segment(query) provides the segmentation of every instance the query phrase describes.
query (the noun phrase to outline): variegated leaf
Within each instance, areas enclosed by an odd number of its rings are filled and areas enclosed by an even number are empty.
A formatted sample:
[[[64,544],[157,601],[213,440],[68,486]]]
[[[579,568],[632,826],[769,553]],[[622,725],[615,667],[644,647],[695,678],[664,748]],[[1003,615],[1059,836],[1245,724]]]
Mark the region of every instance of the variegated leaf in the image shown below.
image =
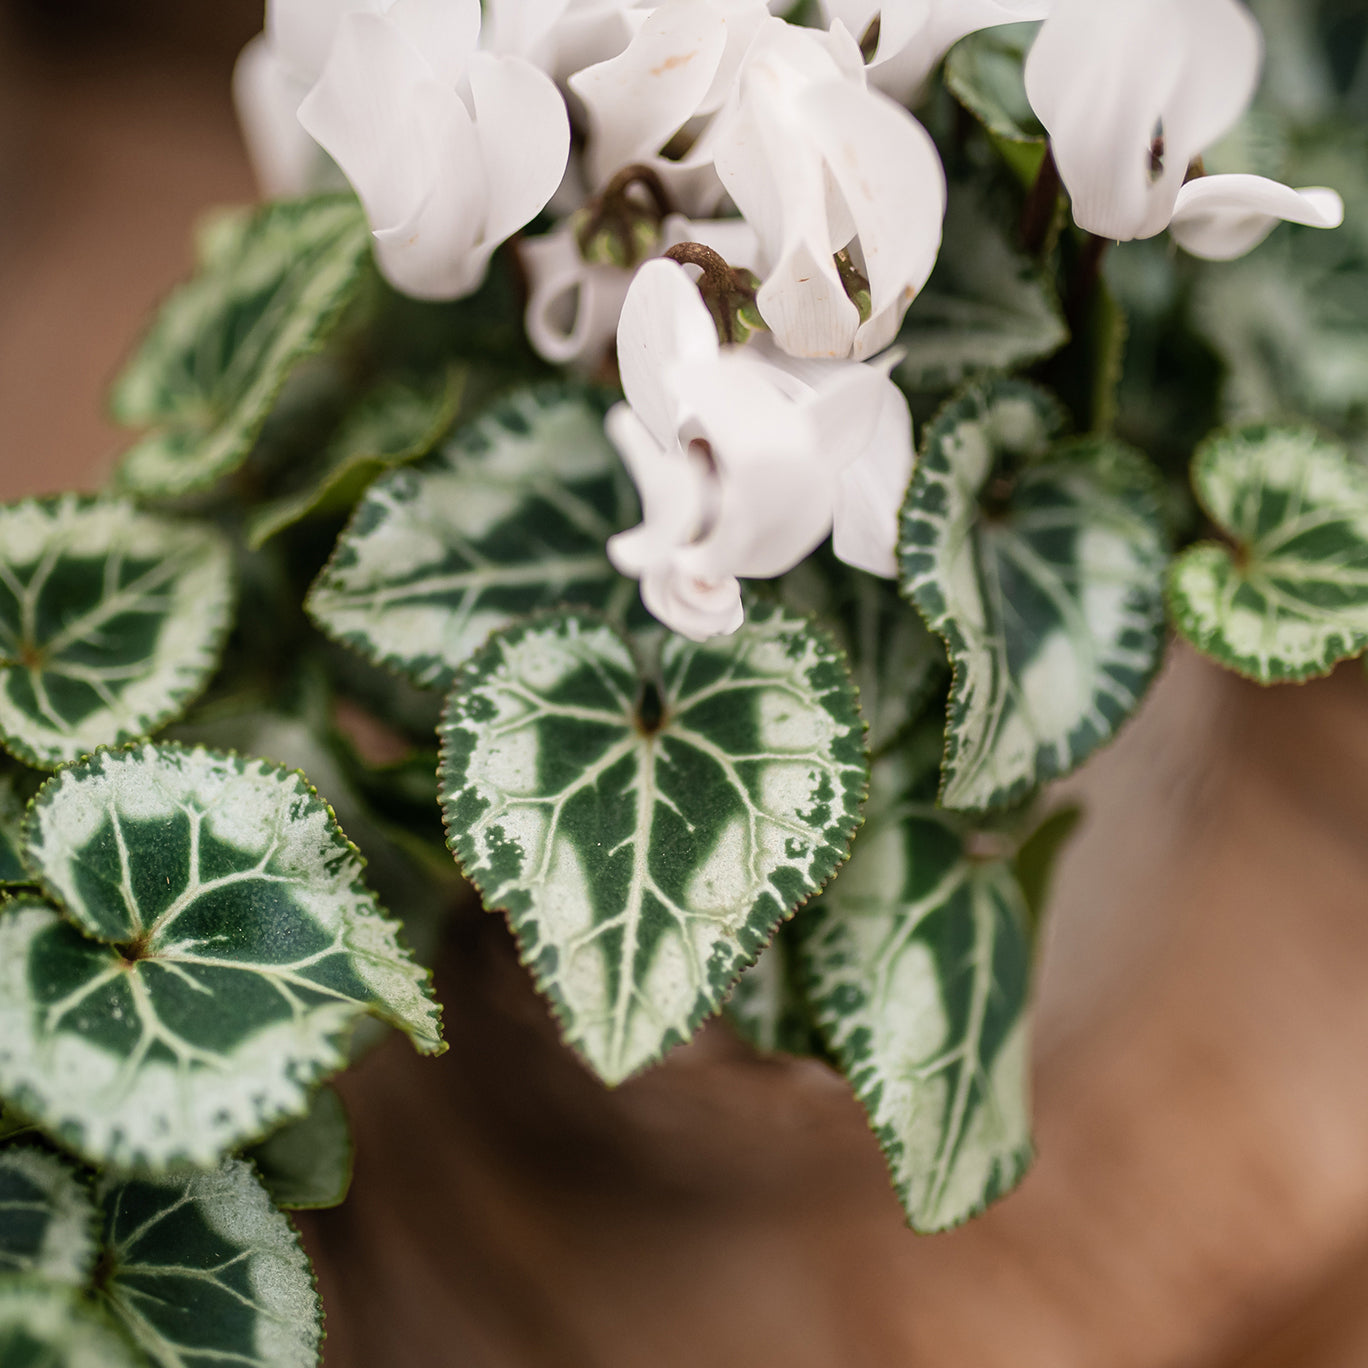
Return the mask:
[[[1063,346],[1070,336],[1054,286],[1042,270],[1012,242],[1004,225],[1004,212],[992,210],[972,187],[956,186],[949,199],[942,248],[933,274],[909,308],[896,346],[904,354],[894,373],[903,386],[914,393],[949,390],[975,374],[1016,369],[1043,360]]]
[[[491,633],[521,615],[567,602],[622,616],[636,603],[637,585],[614,572],[604,552],[607,538],[636,520],[632,487],[603,431],[603,407],[585,394],[555,386],[522,390],[455,434],[440,450],[416,466],[393,472],[371,487],[307,602],[312,617],[328,634],[427,687],[448,687],[456,670]]]
[[[900,553],[903,587],[948,646],[954,672],[948,715],[942,799],[951,808],[979,810],[1011,804],[1041,782],[1068,772],[1109,737],[1137,705],[1159,662],[1163,640],[1162,581],[1168,553],[1156,482],[1145,458],[1105,438],[1054,444],[1061,417],[1052,399],[1023,382],[997,380],[971,389],[946,407],[924,435],[924,445],[903,510]]]
[[[432,449],[454,422],[462,388],[460,372],[453,372],[421,385],[388,378],[367,394],[345,416],[316,461],[296,476],[291,490],[253,508],[247,519],[247,542],[254,549],[315,512],[345,511],[371,482],[384,471],[416,461]]]
[[[0,1282],[0,1363],[7,1368],[144,1368],[143,1362],[103,1316],[74,1289],[48,1283],[17,1280]]]
[[[920,758],[903,750],[875,763],[868,820],[846,871],[799,921],[807,994],[830,1047],[868,1114],[911,1225],[923,1233],[945,1229],[969,1218],[1017,1185],[1030,1162],[1027,1006],[1029,965],[1025,900],[1005,860],[975,858],[968,848],[964,821],[936,807],[935,735]]]
[[[252,1368],[316,1368],[322,1334],[322,1315],[310,1265],[287,1218],[276,1209],[248,1163],[231,1159],[215,1170],[153,1178],[103,1178],[97,1191],[103,1214],[102,1276],[97,1290],[107,1310],[155,1368],[197,1368],[242,1365]]]
[[[0,1275],[24,1275],[79,1287],[84,1285],[94,1269],[96,1258],[95,1208],[89,1188],[66,1161],[45,1150],[28,1144],[14,1143],[0,1148]]]
[[[124,456],[117,477],[123,487],[144,496],[170,497],[209,487],[245,461],[286,379],[301,360],[319,350],[366,276],[371,241],[363,211],[352,197],[325,196],[266,205],[247,220],[229,220],[208,239],[198,274],[169,297],[140,348],[114,387],[110,402],[115,418],[126,426],[151,429]]]
[[[1198,498],[1214,523],[1231,537],[1234,546],[1207,542],[1188,549],[1174,562],[1169,575],[1169,607],[1176,628],[1192,644],[1227,667],[1264,684],[1326,674],[1337,661],[1359,654],[1368,644],[1368,472],[1349,460],[1341,448],[1306,429],[1257,426],[1211,438],[1193,458],[1192,479]]]
[[[13,775],[0,773],[0,888],[20,886],[33,882],[23,863],[22,854],[22,824],[24,809]]]
[[[440,1051],[437,1018],[423,972],[410,960],[361,877],[361,859],[302,776],[261,761],[177,747],[148,745],[121,752],[102,752],[52,778],[39,793],[27,823],[27,858],[65,909],[67,920],[34,898],[17,898],[0,916],[0,1091],[69,1146],[95,1162],[157,1169],[179,1161],[206,1164],[307,1108],[311,1084],[345,1064],[347,1037],[367,1011],[400,1026],[423,1052]]]
[[[823,549],[806,559],[777,582],[780,601],[794,612],[814,616],[845,650],[859,693],[860,707],[867,726],[867,746],[875,757],[902,735],[943,684],[949,671],[942,642],[927,629],[918,612],[900,597],[893,582],[853,569]]]
[[[353,1143],[345,1106],[335,1089],[325,1085],[315,1093],[307,1115],[280,1128],[246,1153],[276,1205],[288,1210],[332,1208],[344,1202],[350,1186],[353,1168]]]
[[[462,669],[442,723],[441,797],[451,847],[490,907],[507,910],[528,964],[559,1015],[566,1038],[609,1084],[619,1082],[692,1034],[793,909],[823,885],[845,857],[859,816],[867,773],[854,687],[833,644],[805,623],[773,607],[758,607],[738,634],[700,644],[667,637],[649,686],[624,640],[603,620],[567,611],[502,630]]]
[[[216,666],[231,621],[233,593],[230,551],[214,528],[148,516],[124,501],[65,495],[0,507],[0,737],[8,749],[30,764],[51,768],[107,744],[118,744],[152,732],[170,720],[202,689]]]
[[[824,1048],[799,978],[796,920],[781,926],[770,943],[760,954],[755,964],[743,971],[725,1005],[726,1017],[739,1034],[759,1052],[810,1055],[822,1053]]]

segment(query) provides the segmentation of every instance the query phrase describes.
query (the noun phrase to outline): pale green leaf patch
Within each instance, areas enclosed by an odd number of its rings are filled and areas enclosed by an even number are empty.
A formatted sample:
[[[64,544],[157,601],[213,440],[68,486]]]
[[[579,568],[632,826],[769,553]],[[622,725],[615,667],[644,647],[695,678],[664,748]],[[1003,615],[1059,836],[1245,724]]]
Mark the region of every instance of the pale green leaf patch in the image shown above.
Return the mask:
[[[276,1208],[248,1163],[230,1159],[216,1170],[152,1178],[103,1177],[96,1192],[103,1212],[103,1247],[98,1295],[112,1317],[157,1368],[202,1368],[206,1364],[259,1365],[263,1368],[313,1368],[318,1363],[323,1319],[309,1264],[289,1220]]]
[[[39,1281],[14,1280],[0,1282],[0,1363],[12,1368],[143,1368],[143,1362],[100,1313],[71,1288]]]
[[[761,952],[756,962],[742,973],[725,1005],[725,1016],[738,1034],[762,1054],[817,1055],[825,1051],[803,989],[797,945],[797,919],[781,925],[770,944]]]
[[[336,825],[331,811],[296,771],[200,749],[146,745],[119,752],[101,752],[53,777],[39,792],[27,821],[27,859],[66,916],[27,896],[0,912],[0,1090],[52,1135],[93,1162],[156,1170],[177,1162],[207,1164],[307,1108],[312,1084],[345,1065],[348,1034],[366,1012],[399,1026],[423,1052],[439,1052],[438,1009],[429,997],[426,973],[413,963],[361,876],[361,858]]]
[[[455,419],[462,392],[462,373],[454,371],[424,383],[388,378],[377,385],[348,412],[324,448],[316,465],[306,472],[299,487],[252,509],[247,521],[247,541],[253,550],[312,514],[345,510],[377,476],[385,471],[421,459],[442,438]]]
[[[26,763],[49,768],[107,745],[116,745],[152,732],[179,714],[214,672],[231,622],[233,595],[231,556],[225,539],[211,527],[150,516],[122,500],[67,495],[0,506],[0,741]]]
[[[15,1275],[38,1277],[51,1282],[82,1286],[90,1275],[96,1262],[95,1210],[89,1187],[68,1162],[45,1150],[28,1144],[14,1143],[0,1148],[0,1278]]]
[[[527,614],[566,602],[622,617],[636,604],[636,583],[619,576],[606,558],[605,540],[636,520],[635,496],[622,465],[603,432],[603,407],[588,393],[553,385],[520,390],[456,433],[424,462],[385,475],[371,487],[306,603],[312,617],[327,634],[426,687],[448,688],[457,670],[492,632]]]
[[[364,214],[353,197],[332,195],[267,205],[245,220],[228,219],[208,237],[197,275],[171,295],[111,394],[111,410],[121,425],[151,429],[124,456],[117,476],[122,487],[145,497],[173,497],[209,487],[244,463],[290,372],[306,357],[318,351],[365,279],[371,241]]]
[[[1368,473],[1335,444],[1306,429],[1255,426],[1209,439],[1193,458],[1192,479],[1199,500],[1213,521],[1234,544],[1202,543],[1187,550],[1173,563],[1168,580],[1168,604],[1176,629],[1199,650],[1231,669],[1264,684],[1301,680],[1327,673],[1337,661],[1359,654],[1368,644]]]
[[[955,185],[949,199],[941,252],[929,281],[910,306],[896,345],[904,355],[893,374],[904,387],[914,393],[950,390],[975,374],[1018,369],[1053,355],[1069,339],[1069,333],[1054,286],[1042,270],[1014,244],[1003,224],[1003,214],[969,186]]]
[[[344,1202],[352,1179],[354,1146],[343,1100],[333,1088],[325,1086],[316,1091],[306,1115],[281,1127],[247,1153],[275,1204],[287,1210],[332,1208]]]
[[[1026,902],[1006,860],[978,856],[965,822],[935,805],[935,733],[918,746],[891,754],[874,765],[868,819],[846,871],[798,921],[808,997],[832,1052],[869,1116],[909,1222],[917,1231],[934,1232],[961,1223],[1016,1186],[1030,1163],[1028,1023],[1029,951]]]
[[[604,1081],[615,1085],[690,1036],[793,910],[826,882],[845,858],[859,818],[867,774],[855,689],[838,651],[824,634],[774,606],[760,605],[737,634],[700,644],[667,636],[656,669],[644,675],[627,643],[609,623],[575,611],[541,617],[501,631],[462,668],[442,722],[441,799],[451,848],[491,909],[506,909],[528,965],[559,1016],[565,1036]]]
[[[1110,736],[1133,711],[1159,664],[1163,641],[1162,579],[1168,556],[1157,481],[1145,458],[1109,439],[1056,440],[1062,416],[1050,396],[1023,381],[996,380],[971,388],[945,408],[924,434],[923,448],[902,512],[900,550],[902,587],[948,646],[954,674],[948,710],[942,800],[950,808],[979,810],[1010,805],[1038,784],[1070,771]]]

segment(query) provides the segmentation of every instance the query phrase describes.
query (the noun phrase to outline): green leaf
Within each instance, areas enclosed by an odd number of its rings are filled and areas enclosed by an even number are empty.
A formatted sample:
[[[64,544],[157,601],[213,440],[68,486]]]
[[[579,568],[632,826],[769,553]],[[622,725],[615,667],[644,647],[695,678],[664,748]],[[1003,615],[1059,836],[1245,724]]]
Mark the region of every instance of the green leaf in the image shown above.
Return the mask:
[[[867,748],[876,756],[896,741],[917,718],[946,678],[947,666],[943,644],[926,628],[918,612],[901,598],[894,583],[849,567],[824,550],[807,558],[777,582],[780,601],[795,613],[814,616],[846,652],[859,693],[860,709],[867,724]]]
[[[1044,818],[1036,829],[1023,841],[1014,858],[1013,869],[1025,900],[1032,932],[1037,931],[1043,919],[1059,856],[1084,815],[1082,809],[1074,805],[1066,805],[1057,809]]]
[[[89,1189],[68,1163],[47,1151],[28,1144],[13,1144],[0,1148],[0,1276],[26,1275],[81,1287],[89,1277],[96,1262],[95,1209]]]
[[[150,517],[124,501],[67,495],[0,506],[0,737],[8,749],[30,764],[49,768],[108,744],[117,744],[154,731],[175,716],[201,690],[215,668],[231,622],[233,591],[230,553],[224,539],[211,527]]]
[[[823,885],[845,857],[859,818],[867,772],[854,687],[833,644],[810,626],[774,607],[758,606],[737,634],[700,644],[669,636],[647,688],[628,645],[606,622],[570,611],[502,630],[462,670],[442,723],[441,795],[451,848],[489,907],[507,910],[528,964],[559,1015],[565,1036],[607,1083],[617,1083],[690,1036],[793,909]]]
[[[519,616],[566,601],[621,616],[636,602],[637,585],[614,572],[605,555],[606,538],[634,522],[637,508],[629,481],[603,431],[603,408],[586,394],[555,385],[523,390],[497,405],[417,466],[394,471],[373,484],[307,601],[308,612],[325,632],[379,664],[401,671],[424,687],[448,688],[458,668],[494,632]]]
[[[977,190],[957,184],[949,199],[942,249],[932,276],[909,308],[897,345],[904,355],[894,374],[902,385],[915,394],[950,389],[976,373],[1013,370],[1033,364],[1056,352],[1070,337],[1052,281],[1016,246],[1004,226],[1005,214],[992,209]]]
[[[760,954],[755,964],[743,972],[725,1006],[725,1015],[742,1038],[762,1053],[781,1053],[804,1056],[824,1054],[824,1047],[803,992],[796,946],[796,919],[781,926],[768,946]]]
[[[263,1368],[316,1368],[322,1334],[322,1314],[309,1263],[287,1218],[274,1205],[247,1163],[231,1159],[214,1171],[139,1179],[104,1178],[97,1191],[105,1219],[99,1293],[110,1313],[156,1368],[201,1368],[205,1365],[259,1365]]]
[[[267,205],[245,222],[233,221],[214,234],[198,275],[171,295],[111,394],[112,413],[122,425],[152,429],[124,455],[117,477],[123,487],[144,496],[171,497],[206,488],[244,463],[286,379],[301,360],[319,350],[365,278],[371,241],[362,208],[350,197],[326,196]]]
[[[343,1203],[351,1184],[353,1165],[353,1144],[345,1107],[336,1090],[326,1086],[315,1092],[307,1115],[285,1125],[247,1153],[276,1205],[288,1210],[332,1208]]]
[[[25,805],[19,796],[14,776],[0,773],[0,888],[26,885],[32,883],[32,877],[24,866],[21,853],[22,843],[22,822]]]
[[[947,88],[994,136],[1008,142],[1044,142],[1045,132],[1032,110],[1025,89],[1023,72],[1026,55],[1040,26],[1036,23],[1019,23],[978,30],[955,44],[946,58],[944,73]]]
[[[0,1363],[7,1368],[140,1368],[140,1362],[127,1344],[88,1303],[72,1289],[49,1284],[18,1281],[0,1282]]]
[[[1256,426],[1214,437],[1200,448],[1192,463],[1192,479],[1198,498],[1215,524],[1232,538],[1235,547],[1205,542],[1187,550],[1172,566],[1168,584],[1169,607],[1176,629],[1199,650],[1229,668],[1263,684],[1304,679],[1327,673],[1337,661],[1359,654],[1368,644],[1368,472],[1348,459],[1342,449],[1309,430]]]
[[[148,745],[121,752],[102,752],[54,777],[39,792],[27,823],[27,857],[70,920],[28,896],[0,912],[0,1091],[63,1142],[94,1162],[158,1169],[178,1161],[206,1164],[306,1109],[312,1083],[345,1065],[348,1033],[366,1011],[401,1027],[424,1053],[440,1051],[436,1008],[427,993],[426,974],[411,961],[361,877],[361,859],[302,775],[264,762],[180,747]]]
[[[979,810],[1011,804],[1043,781],[1067,773],[1110,736],[1137,705],[1158,665],[1163,643],[1162,580],[1168,552],[1156,480],[1144,458],[1114,442],[1097,438],[1052,445],[1061,420],[1056,405],[1044,392],[1022,382],[999,380],[970,390],[948,405],[929,428],[902,514],[901,554],[903,587],[948,646],[955,675],[949,703],[942,799],[948,807]]]
[[[943,1230],[973,1216],[1019,1183],[1031,1160],[1027,1012],[1029,959],[1024,898],[1006,861],[974,857],[965,823],[935,806],[935,734],[916,756],[902,752],[875,763],[868,820],[846,871],[799,921],[809,1000],[837,1060],[870,1118],[910,1224],[922,1233]]]
[[[418,460],[434,447],[454,422],[461,395],[461,373],[453,370],[435,383],[415,384],[391,378],[378,384],[346,416],[322,452],[316,467],[309,470],[298,488],[253,509],[247,519],[247,541],[253,549],[312,514],[345,509],[383,471]]]

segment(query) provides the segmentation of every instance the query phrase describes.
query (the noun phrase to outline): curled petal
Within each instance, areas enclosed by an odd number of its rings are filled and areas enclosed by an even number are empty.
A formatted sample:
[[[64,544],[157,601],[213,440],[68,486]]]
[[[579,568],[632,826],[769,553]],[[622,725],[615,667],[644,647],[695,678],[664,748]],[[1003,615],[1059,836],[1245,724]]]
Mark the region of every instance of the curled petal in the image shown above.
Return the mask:
[[[897,574],[898,514],[910,480],[914,461],[911,418],[906,401],[893,382],[885,379],[875,430],[859,458],[840,473],[835,499],[832,541],[834,553],[847,564],[890,579]]]
[[[479,38],[481,19],[479,0],[392,0],[384,10],[386,16],[424,57],[437,80],[455,89],[463,79]]]
[[[236,111],[257,183],[265,197],[297,196],[314,188],[322,161],[318,146],[299,124],[298,108],[307,91],[282,63],[264,33],[245,45],[234,68],[232,89]]]
[[[488,196],[488,208],[483,237],[495,246],[535,217],[555,193],[568,162],[570,139],[569,120],[564,101],[552,80],[521,58],[477,54],[470,60],[468,73]]]
[[[529,339],[540,355],[554,364],[579,363],[591,367],[603,358],[613,340],[631,278],[629,271],[584,261],[572,228],[565,224],[549,235],[524,241],[520,248],[530,284],[525,320]]]
[[[1057,0],[1028,56],[1024,73],[1031,106],[1048,131],[1060,176],[1072,200],[1075,222],[1088,231],[1115,240],[1153,236],[1168,224],[1190,160],[1231,126],[1252,98],[1262,54],[1258,24],[1238,0],[1122,0],[1101,4],[1091,0]]]
[[[724,576],[714,580],[700,579],[672,566],[646,573],[641,580],[641,598],[649,611],[668,628],[693,640],[700,641],[719,635],[730,635],[740,628],[744,619],[739,583],[735,577]]]
[[[623,390],[630,405],[662,448],[677,442],[679,407],[677,396],[668,378],[678,364],[717,357],[719,349],[716,327],[698,291],[683,268],[668,260],[645,262],[631,282],[618,327],[618,360]]]
[[[265,31],[268,42],[292,77],[307,87],[317,79],[325,66],[333,41],[344,16],[353,13],[382,13],[386,0],[267,0],[265,12]]]
[[[1200,177],[1182,186],[1169,228],[1174,240],[1188,253],[1213,260],[1228,260],[1242,255],[1260,243],[1280,220],[1324,228],[1335,228],[1343,221],[1344,203],[1335,190],[1319,187],[1295,189],[1263,177],[1246,174],[1225,174]]]
[[[725,17],[707,0],[668,0],[656,8],[622,54],[570,76],[569,86],[585,105],[589,126],[588,158],[591,181],[600,186],[622,167],[657,154],[672,136],[695,115],[711,87],[728,40]]]

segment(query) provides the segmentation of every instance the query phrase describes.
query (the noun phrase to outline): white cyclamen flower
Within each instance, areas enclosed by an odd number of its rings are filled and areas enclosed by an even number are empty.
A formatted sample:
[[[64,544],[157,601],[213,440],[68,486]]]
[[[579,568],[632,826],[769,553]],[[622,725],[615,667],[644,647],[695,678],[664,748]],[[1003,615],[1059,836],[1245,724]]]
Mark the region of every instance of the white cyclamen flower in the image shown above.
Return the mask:
[[[635,272],[630,268],[587,261],[582,252],[574,222],[567,221],[545,236],[524,239],[519,250],[529,279],[529,295],[525,319],[528,338],[541,356],[554,364],[569,364],[592,373],[606,358],[617,331],[620,313]],[[668,215],[661,226],[659,253],[683,242],[699,242],[719,253],[724,259],[743,263],[755,258],[755,234],[742,219],[691,221],[680,215]]]
[[[723,195],[711,166],[710,122],[732,94],[739,66],[755,33],[770,19],[765,0],[667,0],[649,11],[631,42],[619,55],[571,75],[568,86],[584,107],[587,123],[585,170],[589,189],[600,189],[619,171],[629,165],[647,165],[667,185],[679,210],[696,215],[714,212]],[[682,156],[664,157],[664,150],[681,138],[690,145]]]
[[[1199,255],[1226,259],[1248,250],[1281,218],[1333,228],[1340,220],[1343,208],[1335,192],[1316,188],[1298,191],[1255,176],[1210,176],[1184,184],[1191,162],[1229,130],[1248,105],[1257,84],[1263,46],[1258,24],[1238,0],[1056,0],[1029,54],[1024,72],[1030,104],[1049,133],[1053,155],[1079,227],[1106,239],[1148,238],[1171,226],[1179,244]]]
[[[482,48],[496,54],[523,57],[563,85],[569,77],[587,66],[610,59],[622,52],[648,15],[631,0],[485,0]]]
[[[478,287],[494,249],[544,208],[564,174],[569,150],[569,123],[563,100],[551,79],[524,60],[476,51],[480,22],[479,0],[395,0],[381,13],[348,13],[341,18],[321,76],[298,112],[302,124],[340,166],[365,206],[377,244],[377,260],[384,275],[398,290],[423,298],[457,298]]]
[[[268,197],[300,195],[318,189],[326,179],[328,165],[316,142],[303,129],[298,120],[298,108],[321,73],[342,15],[352,12],[383,12],[385,0],[267,0],[264,31],[244,47],[233,73],[233,95],[248,154],[261,192]]]
[[[935,67],[956,42],[973,32],[990,27],[1045,18],[1050,8],[1050,0],[822,0],[822,8],[829,23],[837,20],[861,43],[877,19],[879,38],[867,64],[873,85],[906,104],[915,101]]]
[[[608,552],[617,569],[640,579],[643,603],[667,627],[696,640],[737,630],[743,619],[739,578],[773,578],[793,567],[832,532],[838,553],[879,572],[891,572],[896,513],[912,465],[911,430],[906,404],[881,369],[846,361],[798,375],[749,347],[721,347],[712,317],[684,269],[668,261],[651,261],[640,268],[627,295],[618,334],[618,355],[626,401],[611,410],[606,427],[637,485],[643,508],[642,524],[609,540]]]
[[[733,105],[719,117],[714,153],[718,176],[760,239],[764,279],[756,303],[780,348],[796,357],[868,357],[884,349],[894,339],[906,309],[929,276],[939,251],[946,196],[945,176],[934,144],[922,125],[901,105],[865,85],[865,72],[853,40],[839,23],[828,35],[770,19],[755,38],[745,60]],[[847,250],[850,266],[869,283],[866,318],[847,291],[835,256]]]

